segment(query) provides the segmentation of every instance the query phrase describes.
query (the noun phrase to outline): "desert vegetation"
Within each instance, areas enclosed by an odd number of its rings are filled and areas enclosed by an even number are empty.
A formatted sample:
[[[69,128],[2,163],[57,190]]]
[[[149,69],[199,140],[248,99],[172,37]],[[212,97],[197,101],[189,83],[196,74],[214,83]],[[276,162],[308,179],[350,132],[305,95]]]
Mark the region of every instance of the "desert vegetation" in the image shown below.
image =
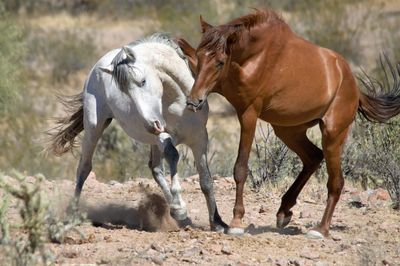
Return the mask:
[[[24,176],[40,174],[49,179],[74,179],[80,149],[61,158],[43,152],[46,145],[46,131],[54,125],[53,118],[63,114],[62,106],[57,102],[57,95],[71,95],[81,91],[87,74],[97,59],[108,50],[121,46],[154,31],[166,31],[174,35],[183,36],[195,46],[200,38],[198,19],[200,13],[211,24],[223,23],[236,16],[247,13],[253,7],[269,5],[276,9],[298,34],[311,41],[339,52],[350,62],[354,73],[363,78],[363,71],[374,77],[373,84],[385,82],[399,86],[399,81],[390,78],[390,71],[400,71],[397,64],[400,60],[400,6],[397,1],[362,0],[306,1],[282,0],[278,1],[246,0],[242,1],[208,0],[204,1],[158,0],[84,0],[60,1],[2,0],[0,4],[0,163],[1,180],[5,176],[14,176],[21,187],[12,187],[2,184],[10,198],[21,200],[21,225],[26,233],[10,240],[13,233],[4,217],[8,203],[4,196],[0,209],[1,241],[8,246],[8,251],[22,260],[12,262],[20,266],[30,260],[46,263],[51,260],[51,255],[42,253],[44,242],[55,240],[46,229],[61,221],[50,221],[47,206],[34,206],[29,204],[44,204],[36,193],[39,183],[35,183],[33,190],[24,186]],[[343,156],[343,170],[347,180],[364,189],[383,187],[389,191],[394,208],[400,209],[400,118],[395,118],[387,124],[359,123],[363,118],[357,117]],[[99,179],[125,181],[140,177],[151,177],[151,172],[147,168],[149,148],[128,138],[114,122],[100,141],[95,155],[94,169]],[[283,179],[294,178],[301,169],[300,160],[276,138],[268,125],[259,125],[250,162],[249,186],[257,191],[264,186],[274,187]],[[210,99],[211,112],[208,126],[210,141],[208,158],[212,174],[216,176],[231,176],[238,142],[238,126],[235,119],[235,113],[223,99],[215,96]],[[187,177],[196,173],[191,154],[186,147],[180,147],[180,176]],[[386,74],[379,70],[383,62],[378,59],[384,50],[395,68],[386,67]],[[320,182],[326,183],[326,171],[323,166],[315,175]],[[319,137],[316,130],[310,130],[309,135],[319,146]],[[359,84],[362,89],[367,89],[360,80]],[[76,220],[61,224],[76,224]]]

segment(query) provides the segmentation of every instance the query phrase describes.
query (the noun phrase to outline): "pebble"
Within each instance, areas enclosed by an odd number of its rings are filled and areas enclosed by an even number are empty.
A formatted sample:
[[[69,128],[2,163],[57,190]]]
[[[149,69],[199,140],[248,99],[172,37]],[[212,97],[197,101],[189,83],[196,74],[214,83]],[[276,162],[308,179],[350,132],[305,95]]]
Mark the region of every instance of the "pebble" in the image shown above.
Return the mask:
[[[319,254],[315,253],[316,252],[306,251],[302,251],[300,255],[300,257],[312,260],[315,260],[319,258],[320,257]]]
[[[223,245],[222,249],[221,250],[222,253],[227,255],[231,255],[232,253],[232,251],[229,245]]]
[[[288,265],[288,261],[285,259],[276,259],[275,261],[275,265],[278,266],[284,266]]]
[[[329,266],[329,263],[325,261],[320,261],[316,262],[315,266]]]
[[[184,257],[191,257],[199,255],[201,253],[201,249],[197,247],[193,247],[193,248],[186,250],[185,249],[182,253],[181,251],[181,256]]]
[[[154,256],[150,258],[152,262],[156,264],[157,265],[162,265],[165,258],[165,256],[161,256],[162,255],[158,256]]]
[[[304,218],[310,218],[311,217],[311,213],[308,211],[301,211],[300,214],[299,218],[303,219]]]
[[[151,247],[151,249],[155,250],[162,253],[164,252],[164,249],[157,243],[152,243],[150,247]]]

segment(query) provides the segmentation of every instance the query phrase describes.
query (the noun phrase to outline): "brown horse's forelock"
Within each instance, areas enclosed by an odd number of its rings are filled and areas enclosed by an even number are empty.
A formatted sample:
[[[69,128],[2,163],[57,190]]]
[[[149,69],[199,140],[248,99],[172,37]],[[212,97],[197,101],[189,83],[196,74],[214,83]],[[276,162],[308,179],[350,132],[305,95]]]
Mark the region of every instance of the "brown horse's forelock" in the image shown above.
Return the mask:
[[[285,23],[281,17],[276,12],[271,9],[262,9],[260,10],[256,9],[253,13],[237,18],[226,24],[214,27],[211,28],[204,33],[201,41],[198,47],[198,51],[204,49],[209,52],[211,56],[215,56],[216,52],[221,52],[226,53],[228,48],[227,39],[233,34],[237,34],[237,37],[240,38],[244,30],[250,30],[251,28],[264,23],[272,24],[283,24]]]

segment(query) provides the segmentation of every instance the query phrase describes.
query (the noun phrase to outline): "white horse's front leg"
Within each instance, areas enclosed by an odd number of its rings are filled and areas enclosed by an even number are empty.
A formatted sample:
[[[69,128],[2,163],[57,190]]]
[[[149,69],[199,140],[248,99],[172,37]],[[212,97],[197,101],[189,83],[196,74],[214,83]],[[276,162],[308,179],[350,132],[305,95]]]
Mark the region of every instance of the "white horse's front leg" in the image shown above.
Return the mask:
[[[162,152],[159,149],[157,145],[152,145],[151,148],[150,158],[149,163],[148,165],[152,173],[154,179],[160,187],[168,204],[170,205],[172,204],[172,200],[173,198],[168,184],[165,178],[164,172],[163,161],[162,163],[163,156]]]
[[[170,167],[171,179],[171,187],[170,191],[172,198],[172,200],[170,204],[171,214],[176,220],[185,220],[187,217],[187,213],[186,204],[183,200],[181,194],[182,191],[177,170],[177,166],[179,159],[179,154],[173,144],[172,139],[170,135],[166,133],[162,133],[159,135],[160,141],[159,148],[162,148],[165,158]]]

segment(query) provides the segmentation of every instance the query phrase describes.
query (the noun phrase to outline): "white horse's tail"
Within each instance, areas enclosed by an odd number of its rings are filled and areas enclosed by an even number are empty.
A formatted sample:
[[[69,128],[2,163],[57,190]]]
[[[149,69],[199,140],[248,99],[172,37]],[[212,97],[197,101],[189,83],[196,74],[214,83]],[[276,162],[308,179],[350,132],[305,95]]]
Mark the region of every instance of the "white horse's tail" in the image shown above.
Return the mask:
[[[51,145],[47,148],[56,155],[60,156],[67,152],[72,150],[75,146],[75,139],[84,128],[83,123],[83,93],[71,96],[66,96],[60,97],[60,100],[66,109],[68,114],[66,117],[60,118],[56,121],[57,125],[52,131],[54,132],[49,133],[51,137],[50,144]]]

